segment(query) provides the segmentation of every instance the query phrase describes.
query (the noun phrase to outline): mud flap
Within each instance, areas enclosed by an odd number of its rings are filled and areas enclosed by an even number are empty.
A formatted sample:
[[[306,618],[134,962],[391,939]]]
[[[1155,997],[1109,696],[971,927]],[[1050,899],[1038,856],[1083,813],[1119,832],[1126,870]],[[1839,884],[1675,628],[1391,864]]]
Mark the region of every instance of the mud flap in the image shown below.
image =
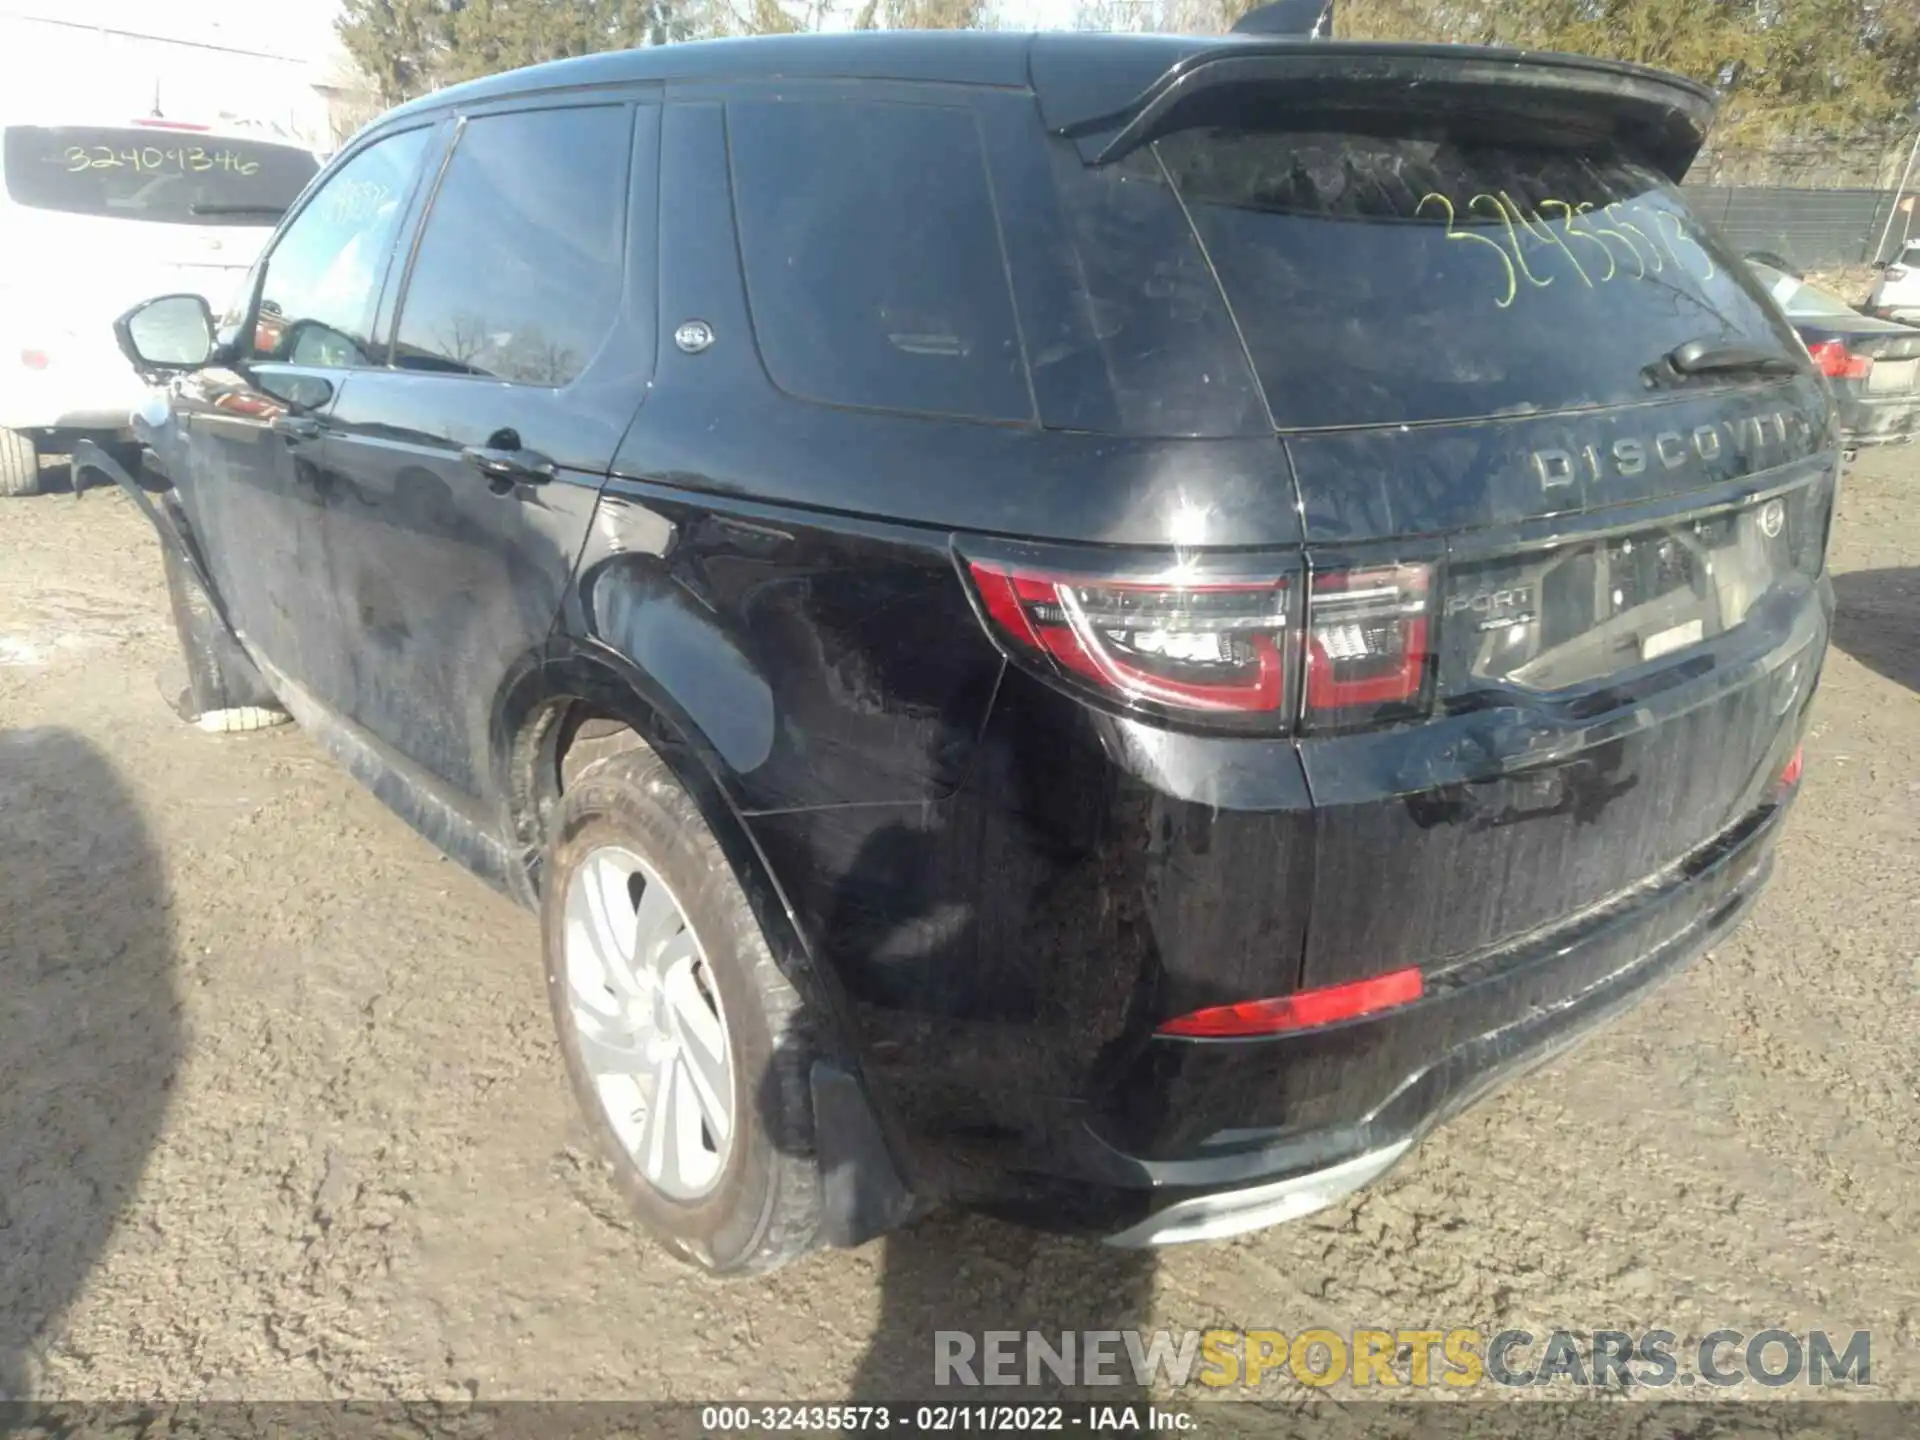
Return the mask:
[[[824,1189],[820,1239],[830,1246],[848,1249],[899,1228],[918,1213],[915,1198],[903,1184],[858,1078],[829,1060],[816,1060],[810,1069],[819,1162]]]
[[[285,719],[280,704],[243,649],[191,536],[191,529],[172,490],[154,497],[111,455],[94,441],[82,440],[74,449],[73,468],[89,467],[111,478],[139,507],[160,537],[170,602],[189,683],[178,707],[184,719],[217,730],[258,728]]]

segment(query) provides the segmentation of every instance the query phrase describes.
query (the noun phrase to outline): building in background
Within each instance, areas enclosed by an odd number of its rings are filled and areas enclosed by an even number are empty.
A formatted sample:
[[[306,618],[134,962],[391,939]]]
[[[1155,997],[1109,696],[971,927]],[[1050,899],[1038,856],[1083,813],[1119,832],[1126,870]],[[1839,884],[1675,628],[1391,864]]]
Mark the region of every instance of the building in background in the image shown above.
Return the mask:
[[[0,0],[0,105],[15,120],[42,113],[130,118],[157,114],[170,120],[244,127],[302,143],[323,153],[333,150],[368,114],[364,90],[333,29],[339,0],[274,0],[236,5],[232,0]]]

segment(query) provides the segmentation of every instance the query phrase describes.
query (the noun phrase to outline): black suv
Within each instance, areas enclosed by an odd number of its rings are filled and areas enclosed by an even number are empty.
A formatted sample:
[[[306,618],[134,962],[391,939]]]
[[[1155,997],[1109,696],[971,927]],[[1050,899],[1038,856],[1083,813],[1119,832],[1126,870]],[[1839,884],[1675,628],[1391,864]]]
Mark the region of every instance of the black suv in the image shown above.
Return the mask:
[[[1635,999],[1734,924],[1760,891],[1790,798],[1833,605],[1823,560],[1838,464],[1827,389],[1780,313],[1675,189],[1709,123],[1711,94],[1678,78],[1589,59],[1448,47],[1050,34],[869,34],[683,45],[562,62],[441,91],[373,124],[307,190],[219,325],[192,297],[162,297],[120,321],[122,345],[173,394],[147,427],[174,597],[207,720],[283,707],[430,840],[541,913],[552,1007],[570,1074],[638,1211],[677,1251],[718,1272],[766,1268],[819,1241],[852,1243],[950,1201],[1141,1245],[1225,1235],[1309,1212],[1381,1174],[1432,1125]]]

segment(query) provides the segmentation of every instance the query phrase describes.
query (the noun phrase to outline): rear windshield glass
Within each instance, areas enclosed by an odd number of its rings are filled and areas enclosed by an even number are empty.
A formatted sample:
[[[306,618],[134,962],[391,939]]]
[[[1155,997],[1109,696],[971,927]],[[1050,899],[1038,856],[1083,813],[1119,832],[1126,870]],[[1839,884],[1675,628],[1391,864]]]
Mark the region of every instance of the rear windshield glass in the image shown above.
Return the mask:
[[[1757,342],[1795,354],[1792,337],[1765,305],[1758,287],[1687,211],[1677,191],[1653,172],[1627,159],[1431,135],[1195,128],[1155,142],[1155,159],[1191,216],[1243,335],[1276,423],[1286,429],[1428,421],[1622,402],[1647,395],[1646,367],[1689,340]]]
[[[6,129],[3,156],[6,193],[17,204],[35,209],[124,220],[218,226],[270,226],[275,224],[319,168],[313,155],[298,148],[245,139],[218,139],[176,131],[82,127],[13,127]]]
[[[1788,317],[1854,317],[1859,313],[1839,298],[1764,264],[1751,262],[1749,268]]]

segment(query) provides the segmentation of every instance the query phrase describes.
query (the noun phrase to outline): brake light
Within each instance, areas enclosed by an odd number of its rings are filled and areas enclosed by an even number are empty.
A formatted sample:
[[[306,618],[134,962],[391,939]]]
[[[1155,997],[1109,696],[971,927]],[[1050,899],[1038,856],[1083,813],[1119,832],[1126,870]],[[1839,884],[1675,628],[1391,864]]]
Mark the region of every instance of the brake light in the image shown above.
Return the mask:
[[[26,369],[41,371],[48,369],[50,362],[50,356],[46,351],[34,349],[20,351],[20,362]]]
[[[1187,1038],[1250,1038],[1319,1027],[1397,1007],[1419,999],[1424,992],[1421,971],[1411,967],[1362,980],[1300,992],[1294,995],[1205,1008],[1163,1023],[1156,1032],[1162,1035]]]
[[[970,560],[968,567],[988,617],[1004,639],[1063,678],[1122,699],[1190,716],[1279,718],[1289,699],[1291,588],[1286,577],[1216,580],[1175,577],[1150,581],[1098,579]]]
[[[171,121],[160,117],[137,117],[131,123],[138,127],[197,133],[208,133],[212,130],[210,125]]]
[[[1814,343],[1808,346],[1808,352],[1821,373],[1829,378],[1861,380],[1868,378],[1873,367],[1872,357],[1851,354],[1842,341],[1828,340]]]
[[[1423,564],[1319,573],[1313,578],[1309,608],[1304,721],[1309,727],[1372,721],[1421,706],[1433,660],[1429,598],[1431,570]]]

